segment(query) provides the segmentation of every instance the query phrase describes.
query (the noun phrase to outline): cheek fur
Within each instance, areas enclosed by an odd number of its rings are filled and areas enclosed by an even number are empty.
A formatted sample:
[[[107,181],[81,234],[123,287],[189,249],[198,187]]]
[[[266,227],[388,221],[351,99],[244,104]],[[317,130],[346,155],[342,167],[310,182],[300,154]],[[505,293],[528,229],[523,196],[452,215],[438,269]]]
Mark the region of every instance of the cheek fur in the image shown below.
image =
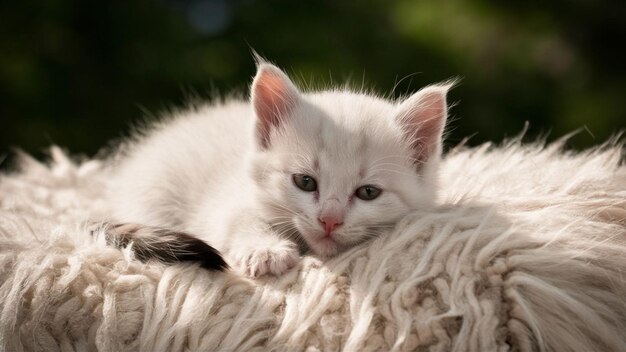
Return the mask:
[[[263,180],[258,184],[261,196],[260,199],[263,207],[270,210],[265,212],[265,214],[271,213],[274,216],[288,217],[291,219],[300,219],[300,224],[311,224],[317,212],[319,195],[319,192],[304,192],[296,187],[293,183],[291,175],[278,171],[267,173]]]

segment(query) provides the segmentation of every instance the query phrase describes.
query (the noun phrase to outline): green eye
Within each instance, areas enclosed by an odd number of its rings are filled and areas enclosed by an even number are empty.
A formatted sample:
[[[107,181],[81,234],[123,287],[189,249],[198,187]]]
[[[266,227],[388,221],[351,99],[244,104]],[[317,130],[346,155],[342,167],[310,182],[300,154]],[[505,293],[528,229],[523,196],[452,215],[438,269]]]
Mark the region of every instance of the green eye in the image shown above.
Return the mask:
[[[356,190],[355,195],[359,198],[367,201],[375,199],[381,195],[382,191],[382,190],[374,186],[370,185],[366,185],[361,187]]]
[[[312,177],[307,175],[301,174],[294,174],[292,178],[293,178],[294,183],[297,187],[306,192],[312,192],[317,190],[317,184],[316,180]]]

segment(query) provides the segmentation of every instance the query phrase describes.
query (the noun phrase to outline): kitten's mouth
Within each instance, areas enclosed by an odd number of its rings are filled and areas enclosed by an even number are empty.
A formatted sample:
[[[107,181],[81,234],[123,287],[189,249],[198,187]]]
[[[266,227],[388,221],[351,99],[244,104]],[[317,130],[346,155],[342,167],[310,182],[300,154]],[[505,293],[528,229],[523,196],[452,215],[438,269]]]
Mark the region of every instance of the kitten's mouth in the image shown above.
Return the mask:
[[[334,236],[325,236],[323,233],[321,236],[317,234],[313,234],[310,236],[306,236],[310,239],[306,242],[308,242],[310,247],[316,254],[324,256],[332,256],[338,252],[339,244],[337,240]]]
[[[325,237],[317,238],[316,241],[322,243],[335,244],[336,246],[337,242],[332,236],[323,236]]]

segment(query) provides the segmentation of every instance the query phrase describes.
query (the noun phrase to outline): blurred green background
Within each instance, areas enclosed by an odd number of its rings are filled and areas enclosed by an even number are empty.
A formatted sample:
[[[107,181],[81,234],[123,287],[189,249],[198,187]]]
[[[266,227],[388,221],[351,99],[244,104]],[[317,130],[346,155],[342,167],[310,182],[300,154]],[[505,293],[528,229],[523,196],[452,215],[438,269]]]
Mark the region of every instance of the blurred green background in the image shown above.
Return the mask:
[[[144,0],[122,1],[45,0],[0,2],[0,158],[15,146],[41,157],[41,151],[54,142],[76,153],[93,155],[110,140],[124,135],[131,122],[156,115],[169,108],[183,105],[191,99],[206,98],[236,90],[245,92],[255,70],[250,47],[288,71],[298,81],[318,87],[350,81],[357,87],[363,86],[394,96],[412,93],[424,85],[459,76],[463,82],[451,92],[450,101],[454,102],[448,147],[469,136],[472,146],[487,140],[499,141],[519,133],[527,120],[530,124],[527,140],[546,133],[550,141],[578,128],[585,128],[569,144],[576,149],[598,144],[626,126],[626,1],[607,2],[586,0],[516,1],[326,1]]]

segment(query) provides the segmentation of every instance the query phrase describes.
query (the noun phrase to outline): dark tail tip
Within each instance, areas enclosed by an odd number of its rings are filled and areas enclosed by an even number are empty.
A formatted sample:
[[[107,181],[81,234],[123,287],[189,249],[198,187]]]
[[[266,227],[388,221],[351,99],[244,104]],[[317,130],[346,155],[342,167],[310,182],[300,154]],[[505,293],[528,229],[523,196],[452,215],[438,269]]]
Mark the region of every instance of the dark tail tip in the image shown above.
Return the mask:
[[[209,270],[226,271],[229,267],[218,250],[199,239],[187,233],[129,223],[119,224],[107,224],[103,224],[105,230],[107,243],[120,248],[132,245],[132,249],[138,259],[144,262],[154,259],[167,263],[187,262],[192,263],[199,263],[201,267]]]
[[[201,267],[211,270],[224,271],[229,268],[219,251],[205,242],[189,234],[181,232],[170,232],[167,236],[176,237],[173,242],[166,241],[163,250],[159,251],[158,255],[159,259],[165,262],[186,262],[199,263]],[[139,258],[139,251],[137,255]]]

